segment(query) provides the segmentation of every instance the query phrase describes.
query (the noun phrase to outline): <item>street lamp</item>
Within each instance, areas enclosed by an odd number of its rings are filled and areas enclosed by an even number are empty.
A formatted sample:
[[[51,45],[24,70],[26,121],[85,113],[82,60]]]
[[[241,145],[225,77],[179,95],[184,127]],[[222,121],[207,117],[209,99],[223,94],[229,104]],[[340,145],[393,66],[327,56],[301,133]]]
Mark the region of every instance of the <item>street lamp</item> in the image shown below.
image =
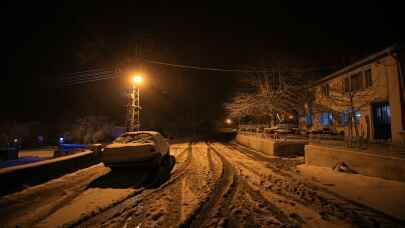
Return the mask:
[[[232,124],[232,120],[229,118],[228,117],[225,121],[225,123],[229,125]]]
[[[137,74],[136,76],[135,74],[132,78],[132,81],[134,85],[139,86],[141,83],[142,85],[143,79],[143,77],[141,75]]]
[[[139,131],[140,129],[140,95],[139,86],[143,83],[143,79],[142,75],[138,74],[137,74],[132,77],[132,85],[131,102],[128,111],[129,111],[128,115],[129,119],[127,129],[129,131],[135,131],[133,130]]]

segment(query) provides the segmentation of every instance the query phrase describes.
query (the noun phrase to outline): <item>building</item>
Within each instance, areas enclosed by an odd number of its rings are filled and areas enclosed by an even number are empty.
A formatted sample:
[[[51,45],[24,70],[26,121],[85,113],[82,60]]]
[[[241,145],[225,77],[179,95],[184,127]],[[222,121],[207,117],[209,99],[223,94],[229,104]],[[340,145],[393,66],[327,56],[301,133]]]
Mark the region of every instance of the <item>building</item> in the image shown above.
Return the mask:
[[[313,97],[306,107],[306,115],[300,119],[300,126],[311,131],[327,128],[339,134],[349,135],[350,128],[353,135],[359,135],[365,137],[371,142],[385,141],[400,144],[404,143],[403,135],[404,131],[404,123],[405,119],[404,114],[405,109],[404,104],[404,65],[403,48],[399,46],[393,46],[365,58],[352,64],[317,81],[311,86],[310,90],[313,91]],[[352,121],[350,121],[350,116],[353,116]]]

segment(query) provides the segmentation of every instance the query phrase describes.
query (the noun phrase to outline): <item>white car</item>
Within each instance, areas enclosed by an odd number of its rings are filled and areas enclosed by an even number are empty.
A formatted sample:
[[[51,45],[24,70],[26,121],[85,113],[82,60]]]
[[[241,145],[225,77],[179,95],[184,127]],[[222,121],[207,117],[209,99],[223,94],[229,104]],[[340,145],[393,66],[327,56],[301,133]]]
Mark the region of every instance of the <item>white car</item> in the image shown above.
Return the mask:
[[[162,161],[169,159],[169,145],[167,141],[160,133],[153,131],[139,131],[135,132],[126,132],[114,140],[113,143],[108,145],[101,150],[100,159],[106,166],[113,167],[133,166],[144,165],[149,165],[153,167],[160,165]]]

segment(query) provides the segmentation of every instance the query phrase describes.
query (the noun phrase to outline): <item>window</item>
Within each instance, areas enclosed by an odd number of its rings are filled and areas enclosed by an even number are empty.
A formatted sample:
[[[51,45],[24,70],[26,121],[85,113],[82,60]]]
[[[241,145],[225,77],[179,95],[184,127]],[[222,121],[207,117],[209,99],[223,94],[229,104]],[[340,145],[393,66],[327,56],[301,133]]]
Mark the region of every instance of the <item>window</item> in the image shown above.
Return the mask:
[[[350,76],[351,84],[351,91],[357,91],[363,89],[363,72],[360,72],[356,73]]]
[[[350,118],[350,109],[346,110],[345,112],[341,113],[340,125],[341,124],[343,126],[348,126]],[[359,123],[360,121],[361,116],[361,112],[360,111],[356,111],[354,114],[355,119],[356,123]]]
[[[326,126],[328,126],[332,124],[332,113],[330,112],[322,112],[320,115],[320,124]]]
[[[371,69],[368,69],[364,71],[364,79],[365,85],[364,83],[365,88],[371,87],[373,84],[372,78]]]
[[[343,82],[344,88],[344,92],[350,92],[350,78],[348,77],[344,79],[344,84]]]
[[[329,96],[329,92],[330,88],[329,90],[329,84],[324,84],[326,85],[322,85],[321,88],[321,95],[324,96]]]
[[[305,125],[308,127],[312,126],[313,122],[312,124],[312,115],[311,113],[307,113],[305,117],[304,118]]]

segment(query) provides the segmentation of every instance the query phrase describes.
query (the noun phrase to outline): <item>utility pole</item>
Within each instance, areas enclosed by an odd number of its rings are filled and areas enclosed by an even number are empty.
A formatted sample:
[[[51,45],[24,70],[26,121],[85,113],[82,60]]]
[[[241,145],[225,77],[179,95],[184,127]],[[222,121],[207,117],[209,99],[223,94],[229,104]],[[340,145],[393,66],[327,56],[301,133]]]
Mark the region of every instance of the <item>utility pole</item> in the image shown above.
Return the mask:
[[[140,129],[140,112],[141,108],[140,103],[140,85],[142,84],[143,80],[143,79],[142,75],[138,74],[132,77],[132,90],[129,94],[129,100],[127,110],[127,131],[139,131]],[[136,42],[135,53],[136,61],[138,61],[138,59],[140,52],[139,44],[137,43]]]
[[[140,129],[140,112],[141,108],[140,103],[140,94],[139,85],[143,79],[139,76],[135,76],[133,79],[132,86],[132,90],[129,97],[130,97],[130,101],[128,105],[127,124],[127,131],[139,131]]]

